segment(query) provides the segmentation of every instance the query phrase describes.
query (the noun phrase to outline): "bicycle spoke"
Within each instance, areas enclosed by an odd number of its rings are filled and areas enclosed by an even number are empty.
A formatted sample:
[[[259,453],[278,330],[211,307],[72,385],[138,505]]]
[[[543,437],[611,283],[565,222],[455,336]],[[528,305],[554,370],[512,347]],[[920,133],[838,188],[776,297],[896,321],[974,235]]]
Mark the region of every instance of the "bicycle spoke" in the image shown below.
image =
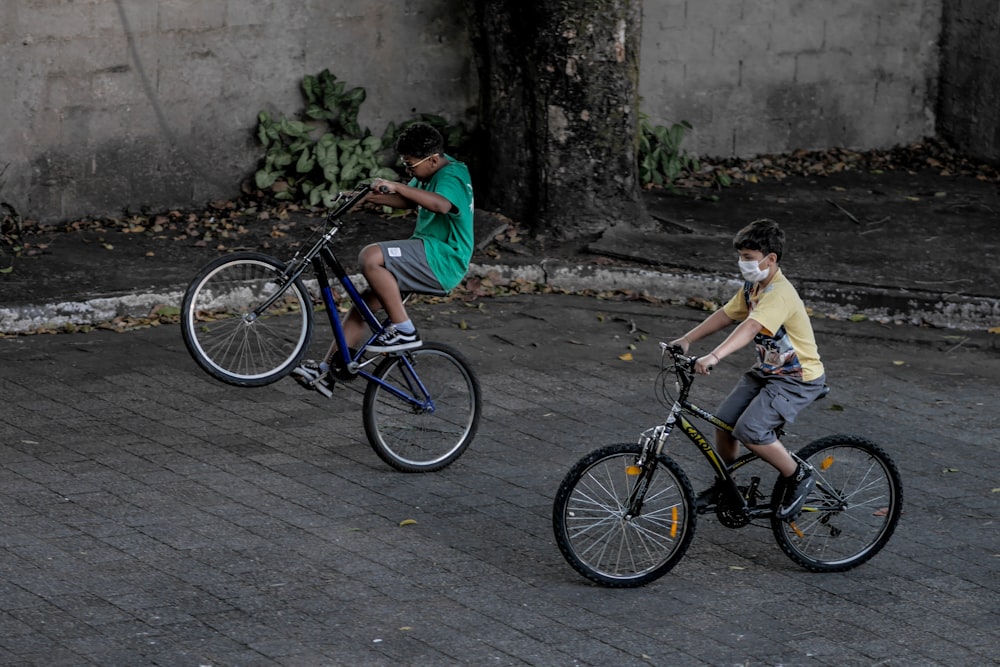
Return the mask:
[[[616,445],[598,451],[579,463],[567,475],[557,495],[552,515],[558,544],[569,562],[585,576],[605,585],[618,586],[638,585],[663,574],[684,554],[693,532],[693,516],[688,516],[684,497],[690,497],[690,487],[681,488],[678,476],[683,474],[675,464],[664,459],[654,469],[644,486],[645,495],[632,501],[641,477],[630,473],[639,450],[639,445]],[[642,507],[638,514],[631,516],[636,507]]]

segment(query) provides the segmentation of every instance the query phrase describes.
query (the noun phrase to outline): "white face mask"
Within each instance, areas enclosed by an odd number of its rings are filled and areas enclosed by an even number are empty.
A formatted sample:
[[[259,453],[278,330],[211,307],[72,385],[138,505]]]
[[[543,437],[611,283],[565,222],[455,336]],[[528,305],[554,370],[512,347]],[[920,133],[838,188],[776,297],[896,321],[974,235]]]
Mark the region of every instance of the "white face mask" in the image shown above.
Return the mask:
[[[738,261],[739,268],[743,278],[748,282],[755,283],[766,279],[769,274],[769,269],[762,269],[758,266],[761,262],[765,261],[766,257],[759,260]]]

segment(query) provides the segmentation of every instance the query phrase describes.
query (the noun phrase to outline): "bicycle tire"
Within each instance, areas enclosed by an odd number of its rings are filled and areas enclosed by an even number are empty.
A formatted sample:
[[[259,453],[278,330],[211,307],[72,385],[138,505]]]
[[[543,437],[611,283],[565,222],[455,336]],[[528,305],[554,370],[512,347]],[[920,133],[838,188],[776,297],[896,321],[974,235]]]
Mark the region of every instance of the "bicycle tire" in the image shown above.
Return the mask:
[[[694,512],[694,494],[686,474],[674,460],[661,453],[644,499],[641,515],[629,518],[624,517],[628,500],[638,478],[634,464],[642,451],[639,443],[609,445],[594,451],[581,459],[568,471],[558,489],[553,506],[553,526],[556,542],[563,556],[576,571],[591,581],[606,587],[621,588],[641,586],[661,577],[675,566],[687,551],[694,534],[697,516]]]
[[[221,257],[204,266],[186,289],[181,308],[182,335],[187,349],[199,366],[216,379],[235,386],[249,387],[270,384],[283,377],[298,364],[311,342],[313,327],[313,305],[309,293],[299,278],[286,286],[280,298],[259,316],[248,319],[247,315],[281,288],[284,263],[262,253],[244,252]]]
[[[477,432],[481,409],[480,385],[477,378],[465,358],[456,350],[445,344],[425,342],[421,347],[395,355],[390,355],[380,362],[373,373],[374,377],[403,393],[404,397],[397,396],[377,381],[370,381],[365,392],[363,407],[364,426],[370,445],[381,459],[396,470],[409,473],[439,471],[454,462],[467,448]]]
[[[808,497],[802,514],[793,521],[772,518],[772,529],[774,536],[784,553],[796,563],[813,572],[841,572],[857,567],[877,554],[891,538],[901,515],[903,499],[902,483],[896,465],[885,451],[875,443],[862,437],[849,435],[831,435],[810,443],[797,452],[797,456],[813,465],[817,478],[816,488]],[[772,497],[772,506],[777,506],[785,485],[778,479]]]

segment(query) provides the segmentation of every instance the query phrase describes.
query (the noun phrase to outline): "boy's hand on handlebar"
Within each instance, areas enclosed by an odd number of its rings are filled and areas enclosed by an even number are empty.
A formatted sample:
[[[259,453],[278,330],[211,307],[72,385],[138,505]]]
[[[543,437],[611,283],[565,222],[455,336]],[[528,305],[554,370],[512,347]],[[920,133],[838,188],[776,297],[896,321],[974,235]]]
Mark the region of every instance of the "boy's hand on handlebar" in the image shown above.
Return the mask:
[[[395,186],[398,184],[384,179],[376,178],[371,182],[371,193],[375,195],[383,194],[392,194],[396,192]]]
[[[720,361],[714,353],[710,353],[710,354],[697,358],[694,365],[695,372],[702,375],[709,375],[714,366]]]
[[[689,343],[686,337],[681,337],[670,342],[669,345],[672,347],[680,348],[686,355],[690,344]]]

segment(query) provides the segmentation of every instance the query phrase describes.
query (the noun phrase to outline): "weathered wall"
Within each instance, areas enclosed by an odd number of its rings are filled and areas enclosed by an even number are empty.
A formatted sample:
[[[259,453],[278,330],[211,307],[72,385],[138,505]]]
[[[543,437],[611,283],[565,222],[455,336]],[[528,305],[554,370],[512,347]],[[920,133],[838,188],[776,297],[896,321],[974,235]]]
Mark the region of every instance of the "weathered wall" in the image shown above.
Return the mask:
[[[0,196],[26,216],[48,220],[114,213],[124,208],[185,206],[235,194],[241,179],[254,169],[258,155],[253,133],[260,108],[292,114],[302,107],[298,87],[302,77],[327,68],[349,85],[367,88],[361,121],[379,135],[389,121],[403,121],[416,112],[438,113],[454,121],[473,121],[476,85],[462,0],[308,0],[284,3],[268,0],[3,0],[0,9]],[[931,132],[941,0],[837,0],[649,0],[645,3],[640,84],[644,111],[659,125],[687,119],[696,128],[683,147],[701,155],[737,156],[834,146],[873,148],[914,141]]]
[[[842,0],[819,2],[807,0],[663,0],[644,3],[641,91],[644,111],[660,125],[687,119],[695,128],[683,147],[700,155],[740,157],[837,146],[859,149],[881,148],[917,140],[932,133],[941,0]]]
[[[389,120],[406,120],[417,112],[441,113],[460,121],[476,92],[461,0],[399,0],[278,2],[270,0],[5,0],[0,5],[0,91],[0,200],[8,201],[26,216],[48,219],[117,212],[125,208],[183,206],[237,193],[240,179],[252,170],[259,155],[254,139],[257,111],[267,108],[290,115],[303,107],[299,86],[302,76],[328,68],[348,85],[366,87],[369,101],[362,107],[361,122],[380,135]]]
[[[971,156],[993,162],[1000,162],[1000,4],[994,0],[949,0],[945,6],[942,34],[942,49],[938,127],[940,135]]]

